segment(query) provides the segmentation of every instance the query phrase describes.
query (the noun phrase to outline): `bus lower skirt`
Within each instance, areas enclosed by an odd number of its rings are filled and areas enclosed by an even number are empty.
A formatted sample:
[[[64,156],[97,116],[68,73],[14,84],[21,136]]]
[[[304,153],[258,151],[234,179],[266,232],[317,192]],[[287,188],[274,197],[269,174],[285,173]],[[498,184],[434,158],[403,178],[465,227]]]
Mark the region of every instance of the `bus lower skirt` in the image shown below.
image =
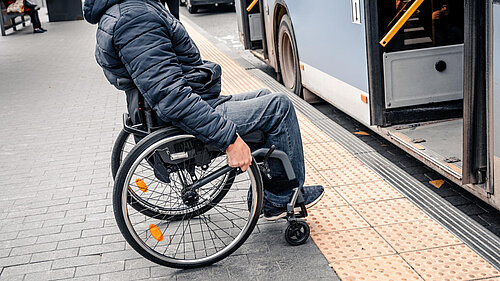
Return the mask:
[[[385,115],[385,126],[388,126],[402,124],[440,120],[456,118],[463,118],[463,100],[456,100],[447,102],[431,104],[413,107],[408,107],[386,110]]]

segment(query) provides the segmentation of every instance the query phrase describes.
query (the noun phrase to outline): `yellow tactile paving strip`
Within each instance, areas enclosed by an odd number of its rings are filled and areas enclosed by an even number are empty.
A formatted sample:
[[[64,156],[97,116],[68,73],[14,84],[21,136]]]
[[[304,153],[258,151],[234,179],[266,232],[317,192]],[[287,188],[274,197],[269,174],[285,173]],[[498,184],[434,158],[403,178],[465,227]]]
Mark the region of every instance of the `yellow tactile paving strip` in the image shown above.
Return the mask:
[[[341,146],[318,128],[304,116],[298,114],[304,146],[306,162],[306,184],[322,184],[326,190],[324,197],[320,203],[310,210],[307,220],[311,228],[311,237],[342,280],[477,280],[496,280],[500,278],[500,272],[493,267],[440,225],[429,217]],[[184,23],[187,30],[199,48],[203,58],[219,63],[223,67],[222,94],[234,94],[266,87],[263,83],[252,76],[234,61],[215,47],[212,43],[188,24]]]

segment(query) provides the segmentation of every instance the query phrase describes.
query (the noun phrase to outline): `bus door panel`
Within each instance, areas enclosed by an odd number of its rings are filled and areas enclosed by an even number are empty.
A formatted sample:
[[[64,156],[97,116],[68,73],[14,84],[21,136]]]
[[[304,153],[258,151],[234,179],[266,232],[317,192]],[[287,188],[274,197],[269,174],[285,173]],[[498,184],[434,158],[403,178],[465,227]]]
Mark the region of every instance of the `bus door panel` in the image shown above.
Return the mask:
[[[493,35],[493,86],[491,106],[492,110],[490,120],[492,121],[489,132],[492,136],[492,146],[488,146],[493,150],[489,163],[492,168],[493,173],[490,173],[491,180],[489,186],[489,193],[494,193],[499,205],[500,203],[500,195],[495,193],[494,187],[500,188],[500,28],[493,28]],[[495,0],[493,3],[493,27],[500,27],[500,0]]]
[[[489,110],[488,102],[491,91],[489,84],[490,78],[490,64],[491,55],[488,40],[491,40],[488,30],[492,26],[488,22],[491,18],[486,11],[487,5],[484,3],[489,1],[465,0],[465,30],[464,35],[465,39],[464,46],[464,108],[463,115],[464,121],[463,150],[463,166],[462,170],[463,176],[462,180],[464,184],[470,184],[481,185],[481,188],[488,189],[486,182],[488,177],[488,148],[487,127],[489,124],[487,115]]]
[[[342,1],[320,0],[312,1],[288,0],[287,3],[292,23],[294,29],[301,68],[302,84],[308,89],[366,125],[370,125],[369,110],[369,105],[363,101],[362,96],[366,99],[368,95],[368,77],[366,47],[366,35],[364,23],[364,16],[363,1],[340,0]],[[360,12],[361,24],[353,23],[352,10],[352,2],[360,4]]]

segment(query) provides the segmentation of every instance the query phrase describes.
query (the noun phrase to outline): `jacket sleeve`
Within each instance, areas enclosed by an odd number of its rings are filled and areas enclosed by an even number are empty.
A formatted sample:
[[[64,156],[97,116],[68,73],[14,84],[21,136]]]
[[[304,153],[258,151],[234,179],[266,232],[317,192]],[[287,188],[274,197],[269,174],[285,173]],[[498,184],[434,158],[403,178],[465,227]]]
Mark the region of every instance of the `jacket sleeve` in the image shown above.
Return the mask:
[[[115,26],[114,37],[115,48],[132,79],[148,103],[162,120],[169,122],[195,136],[204,142],[211,144],[223,151],[227,148],[236,132],[236,125],[218,113],[206,102],[189,87],[180,66],[172,44],[171,29],[166,21],[159,16],[155,10],[150,10],[146,8],[138,12],[130,11],[123,13]]]

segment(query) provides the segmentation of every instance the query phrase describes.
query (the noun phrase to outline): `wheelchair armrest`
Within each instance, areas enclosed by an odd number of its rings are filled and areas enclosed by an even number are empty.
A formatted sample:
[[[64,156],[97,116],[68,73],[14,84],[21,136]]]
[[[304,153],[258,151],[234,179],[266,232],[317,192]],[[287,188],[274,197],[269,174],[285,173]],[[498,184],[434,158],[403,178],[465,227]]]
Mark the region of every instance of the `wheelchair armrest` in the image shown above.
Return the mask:
[[[144,137],[148,135],[148,132],[140,129],[138,129],[144,125],[141,124],[133,125],[132,126],[131,119],[127,113],[124,113],[123,116],[123,129],[127,132],[134,135]]]
[[[285,172],[287,176],[289,181],[297,179],[296,178],[296,176],[294,172],[289,158],[285,152],[279,150],[275,150],[270,156],[270,158],[275,158],[281,161],[285,170]],[[254,158],[257,157],[263,157],[268,153],[269,149],[267,148],[262,148],[253,152],[252,155]]]

